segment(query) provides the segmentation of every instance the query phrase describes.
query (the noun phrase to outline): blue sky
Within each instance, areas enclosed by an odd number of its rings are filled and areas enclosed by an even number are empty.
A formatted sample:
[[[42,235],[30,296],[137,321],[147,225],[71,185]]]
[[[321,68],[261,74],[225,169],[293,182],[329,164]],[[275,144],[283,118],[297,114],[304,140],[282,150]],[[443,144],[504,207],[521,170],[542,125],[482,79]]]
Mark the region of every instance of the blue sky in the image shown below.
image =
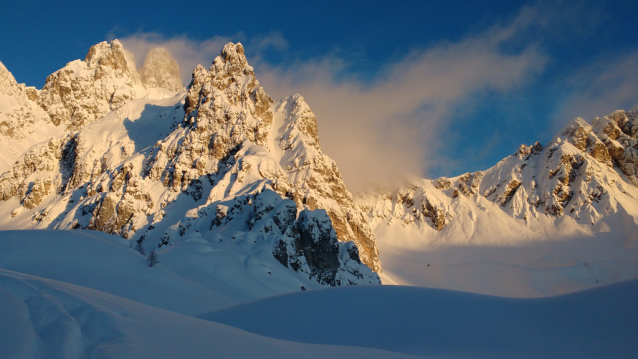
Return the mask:
[[[246,46],[248,58],[264,87],[276,100],[292,92],[302,93],[318,117],[321,141],[325,151],[338,162],[349,184],[363,184],[372,177],[393,181],[403,172],[426,177],[450,176],[488,168],[517,149],[520,143],[548,142],[556,131],[576,115],[588,120],[619,108],[629,109],[638,103],[638,1],[509,1],[365,2],[361,1],[281,2],[205,2],[181,1],[94,2],[78,1],[41,2],[3,2],[0,17],[0,59],[19,81],[40,88],[48,75],[76,58],[83,58],[91,45],[118,37],[140,62],[149,46],[164,46],[179,60],[186,81],[194,63],[209,64],[226,41],[240,41]]]

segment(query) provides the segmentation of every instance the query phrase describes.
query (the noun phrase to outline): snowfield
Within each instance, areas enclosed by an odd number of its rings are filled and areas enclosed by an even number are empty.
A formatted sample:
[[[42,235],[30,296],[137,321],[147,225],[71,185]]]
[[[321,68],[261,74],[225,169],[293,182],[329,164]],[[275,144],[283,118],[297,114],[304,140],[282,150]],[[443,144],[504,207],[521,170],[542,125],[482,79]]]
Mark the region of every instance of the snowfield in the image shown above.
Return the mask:
[[[174,252],[181,252],[179,260],[172,260],[173,252],[158,252],[160,263],[150,268],[144,258],[119,237],[85,231],[0,231],[0,352],[3,358],[235,358],[239,357],[286,358],[398,358],[415,356],[433,358],[608,358],[635,358],[638,352],[638,281],[633,280],[562,296],[528,299],[515,299],[436,289],[396,286],[356,286],[296,292],[236,305],[239,295],[233,298],[222,284],[198,282],[192,266],[200,253],[187,248],[172,248]]]
[[[226,325],[203,320],[150,306],[105,293],[65,283],[4,270],[0,270],[0,350],[3,358],[168,358],[245,358],[249,357],[272,358],[324,358],[328,357],[359,358],[408,358],[412,356],[368,348],[331,345],[316,345],[280,340],[254,334]]]
[[[624,235],[619,215],[606,220],[614,228],[614,232],[585,233],[568,235],[553,234],[543,238],[539,235],[533,237],[525,235],[524,228],[517,234],[511,229],[495,226],[487,215],[479,212],[475,217],[478,235],[474,235],[474,241],[466,244],[456,240],[463,237],[459,223],[452,223],[434,236],[429,237],[416,227],[382,224],[375,229],[384,266],[381,278],[384,284],[394,284],[446,289],[500,296],[523,298],[561,295],[609,284],[638,278],[638,249],[630,234]],[[558,228],[567,229],[571,219],[565,218]],[[497,213],[489,214],[498,218]],[[636,230],[632,225],[626,227]]]
[[[634,280],[568,295],[533,299],[515,299],[436,289],[396,286],[362,286],[335,288],[278,296],[206,314],[199,317],[246,330],[253,333],[304,343],[360,346],[429,357],[529,358],[632,358],[638,353],[638,281]]]

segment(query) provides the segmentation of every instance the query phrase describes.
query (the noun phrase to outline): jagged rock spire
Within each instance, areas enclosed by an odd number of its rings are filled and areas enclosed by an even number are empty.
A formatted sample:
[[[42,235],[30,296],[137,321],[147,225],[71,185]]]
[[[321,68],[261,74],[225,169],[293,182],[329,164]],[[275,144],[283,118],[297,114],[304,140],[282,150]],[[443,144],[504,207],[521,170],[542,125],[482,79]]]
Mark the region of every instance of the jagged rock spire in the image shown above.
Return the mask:
[[[126,52],[118,40],[114,40],[110,43],[102,42],[91,47],[88,52],[84,61],[76,60],[69,63],[63,68],[50,75],[47,79],[38,99],[38,104],[47,111],[55,125],[63,124],[68,130],[76,131],[103,116],[110,111],[119,108],[125,101],[135,98],[138,91],[144,90],[135,67],[135,63],[132,54]]]

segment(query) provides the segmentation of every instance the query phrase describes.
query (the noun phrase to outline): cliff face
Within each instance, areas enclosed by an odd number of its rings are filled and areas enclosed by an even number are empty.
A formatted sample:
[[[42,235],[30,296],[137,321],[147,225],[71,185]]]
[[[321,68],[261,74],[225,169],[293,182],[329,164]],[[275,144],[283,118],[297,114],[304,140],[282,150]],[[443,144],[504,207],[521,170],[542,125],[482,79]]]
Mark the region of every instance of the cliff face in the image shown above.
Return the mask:
[[[316,119],[301,96],[293,95],[275,104],[260,85],[247,61],[241,44],[227,43],[208,69],[198,65],[187,89],[168,98],[143,96],[154,86],[171,87],[178,72],[160,49],[149,54],[139,76],[135,70],[134,62],[117,41],[93,46],[84,61],[75,61],[50,76],[38,100],[56,126],[64,126],[66,133],[34,146],[17,159],[11,170],[0,176],[1,210],[9,215],[2,228],[25,228],[90,229],[120,235],[141,251],[170,246],[195,236],[217,242],[217,238],[251,244],[257,249],[270,242],[272,255],[282,265],[323,285],[379,283],[379,278],[366,265],[379,272],[381,268],[374,235],[344,184],[336,163],[322,153],[319,143]]]
[[[280,164],[285,172],[285,177],[276,178],[273,186],[277,192],[294,200],[299,206],[304,205],[311,209],[319,208],[327,211],[340,241],[353,241],[359,249],[362,261],[376,271],[381,271],[381,267],[376,240],[362,212],[354,202],[354,197],[347,189],[339,171],[337,164],[322,152],[319,143],[316,118],[301,95],[293,95],[286,98],[279,103],[275,110],[274,136],[272,146],[281,156]]]

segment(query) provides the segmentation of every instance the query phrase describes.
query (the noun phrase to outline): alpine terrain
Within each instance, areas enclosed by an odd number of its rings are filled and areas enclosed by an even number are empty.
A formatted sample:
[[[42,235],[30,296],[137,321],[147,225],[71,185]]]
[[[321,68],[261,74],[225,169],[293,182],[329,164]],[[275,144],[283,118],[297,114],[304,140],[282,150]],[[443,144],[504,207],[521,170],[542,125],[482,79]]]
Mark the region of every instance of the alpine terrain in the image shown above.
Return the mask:
[[[186,242],[198,242],[210,252],[223,251],[241,263],[250,276],[262,276],[262,266],[280,266],[287,269],[288,285],[284,291],[325,285],[380,284],[377,273],[381,268],[376,241],[368,224],[342,180],[337,164],[321,152],[315,117],[301,95],[293,95],[275,103],[260,85],[247,61],[241,44],[228,43],[209,69],[199,66],[194,70],[191,83],[182,91],[178,65],[163,48],[150,51],[138,73],[131,54],[116,40],[91,47],[84,61],[76,60],[49,76],[42,91],[17,85],[9,72],[2,67],[3,143],[15,156],[6,156],[5,162],[15,162],[5,167],[0,180],[2,229],[89,229],[120,236],[141,253],[163,250]],[[272,281],[268,275],[256,282]],[[218,265],[213,255],[210,266]]]
[[[299,93],[277,100],[270,97],[248,63],[242,43],[227,43],[209,67],[198,65],[184,87],[178,63],[165,48],[150,49],[140,67],[118,40],[93,45],[83,60],[75,60],[48,76],[42,90],[20,84],[0,62],[0,357],[23,358],[328,357],[527,357],[633,357],[638,351],[638,309],[634,302],[638,288],[638,107],[591,120],[575,119],[546,144],[524,145],[489,169],[452,178],[414,179],[394,190],[350,193],[336,164],[320,147],[318,120]],[[383,283],[427,287],[378,286]]]
[[[518,150],[489,169],[455,177],[432,180],[416,179],[395,191],[361,194],[356,202],[365,212],[379,239],[386,270],[395,282],[518,297],[554,295],[638,277],[638,107],[628,112],[620,110],[601,118],[595,118],[590,124],[580,118],[574,119],[547,144],[521,145]]]

